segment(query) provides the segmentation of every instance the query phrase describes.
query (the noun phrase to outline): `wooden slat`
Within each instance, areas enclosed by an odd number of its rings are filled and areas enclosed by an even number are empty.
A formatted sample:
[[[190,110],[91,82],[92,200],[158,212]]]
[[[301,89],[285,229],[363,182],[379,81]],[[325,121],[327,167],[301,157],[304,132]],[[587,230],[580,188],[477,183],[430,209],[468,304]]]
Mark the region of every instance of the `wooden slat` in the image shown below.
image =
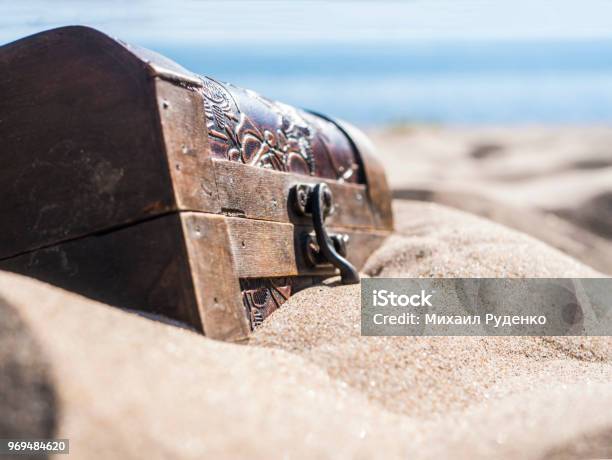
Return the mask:
[[[336,272],[331,266],[312,268],[303,260],[302,253],[301,238],[303,234],[312,231],[311,227],[303,226],[296,226],[292,224],[250,220],[241,218],[228,218],[227,223],[230,243],[236,276],[243,278],[255,278],[306,275],[322,275]],[[367,231],[352,229],[347,230],[330,227],[329,232],[340,231],[347,233],[350,237],[348,248],[348,259],[358,268],[362,267],[370,253],[377,248],[388,235],[386,231]]]
[[[193,90],[156,78],[155,85],[160,123],[160,131],[163,135],[164,144],[170,175],[172,179],[177,208],[181,210],[192,210],[219,213],[220,207],[218,202],[214,170],[209,154],[209,148],[202,97]]]
[[[196,299],[205,334],[213,339],[240,341],[246,338],[250,331],[250,327],[242,301],[241,291],[232,256],[226,220],[223,216],[201,213],[186,212],[180,213]]]
[[[298,274],[301,267],[304,274],[307,267],[301,266],[295,255],[294,246],[294,225],[285,223],[275,223],[237,218],[227,218],[229,234],[229,240],[237,276],[242,277],[259,277],[294,276]]]
[[[186,323],[202,332],[202,325],[194,295],[179,215],[171,214],[102,234],[89,236],[17,256],[0,262],[0,269],[7,270],[33,277],[60,287],[115,306],[154,313]]]
[[[213,160],[222,211],[229,215],[239,216],[255,219],[281,222],[308,223],[308,219],[298,215],[293,211],[292,204],[288,201],[290,188],[299,183],[309,183],[326,182],[331,188],[336,206],[334,214],[328,218],[329,225],[351,227],[374,228],[374,222],[364,185],[338,183],[331,180],[323,180],[315,177],[279,172],[223,160]]]

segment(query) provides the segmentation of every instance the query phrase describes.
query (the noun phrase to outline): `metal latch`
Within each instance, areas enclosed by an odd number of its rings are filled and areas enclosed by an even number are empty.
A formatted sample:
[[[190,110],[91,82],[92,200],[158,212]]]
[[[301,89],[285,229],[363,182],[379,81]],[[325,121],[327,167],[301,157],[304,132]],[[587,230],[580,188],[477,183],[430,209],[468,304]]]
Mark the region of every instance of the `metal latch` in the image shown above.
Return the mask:
[[[294,187],[294,208],[298,214],[312,217],[314,232],[307,235],[302,243],[306,260],[312,265],[316,266],[325,263],[330,263],[339,269],[341,276],[341,283],[346,284],[354,284],[359,283],[359,275],[356,269],[346,258],[349,235],[337,233],[328,233],[325,227],[325,219],[334,212],[333,196],[327,184],[323,183],[313,184],[299,184]]]

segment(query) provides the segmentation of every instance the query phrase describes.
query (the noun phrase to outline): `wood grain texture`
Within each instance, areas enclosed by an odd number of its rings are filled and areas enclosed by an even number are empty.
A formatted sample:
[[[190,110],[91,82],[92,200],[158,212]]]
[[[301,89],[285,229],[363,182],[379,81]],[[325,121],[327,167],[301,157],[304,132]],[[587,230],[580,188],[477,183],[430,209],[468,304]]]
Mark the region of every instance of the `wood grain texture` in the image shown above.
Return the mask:
[[[288,223],[307,224],[310,220],[295,213],[291,202],[290,189],[298,183],[313,183],[324,182],[328,184],[334,196],[335,212],[328,219],[329,225],[349,227],[375,228],[365,186],[357,184],[340,183],[330,180],[296,174],[284,173],[221,160],[213,160],[222,212],[228,215],[240,216],[252,219],[265,220]]]
[[[236,276],[243,278],[257,278],[305,275],[313,276],[318,275],[334,275],[337,271],[330,265],[324,265],[313,268],[305,260],[302,248],[303,237],[313,229],[308,226],[296,226],[292,224],[250,220],[241,218],[233,218],[226,218],[229,235],[229,239]],[[389,233],[384,231],[361,230],[336,227],[330,227],[330,232],[340,232],[348,234],[350,238],[348,249],[348,260],[358,268],[362,267],[369,255],[388,237]]]
[[[182,225],[178,214],[170,214],[106,233],[89,236],[0,261],[0,269],[27,275],[111,305],[162,315],[186,323],[199,331],[203,331],[198,308],[196,303],[186,251],[182,235]]]
[[[188,257],[188,262],[194,285],[194,290],[199,312],[205,334],[213,339],[240,341],[246,338],[251,330],[242,301],[241,291],[232,253],[225,217],[211,214],[184,212],[180,214]]]
[[[174,207],[171,181],[162,152],[154,96],[144,64],[104,34],[84,27],[68,27],[35,35],[0,48],[0,95],[0,131],[2,163],[0,170],[0,213],[3,217],[0,239],[0,258],[167,212]]]
[[[204,116],[204,110],[201,96],[193,90],[156,77],[155,86],[160,123],[159,129],[163,136],[164,146],[169,170],[173,185],[177,209],[219,213],[220,209],[209,145]]]

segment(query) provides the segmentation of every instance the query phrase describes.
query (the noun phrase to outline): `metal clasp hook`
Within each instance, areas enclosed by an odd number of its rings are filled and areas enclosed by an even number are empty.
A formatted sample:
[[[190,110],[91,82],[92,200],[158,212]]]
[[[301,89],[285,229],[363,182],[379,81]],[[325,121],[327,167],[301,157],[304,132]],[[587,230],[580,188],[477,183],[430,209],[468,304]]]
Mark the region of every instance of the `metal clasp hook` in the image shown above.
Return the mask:
[[[315,185],[305,184],[299,184],[294,187],[294,207],[299,214],[312,217],[315,235],[309,234],[304,241],[304,251],[306,258],[313,266],[323,263],[329,262],[340,270],[342,284],[358,284],[360,279],[356,269],[346,258],[349,236],[345,234],[330,234],[325,227],[325,219],[334,212],[333,196],[327,184],[319,183]]]

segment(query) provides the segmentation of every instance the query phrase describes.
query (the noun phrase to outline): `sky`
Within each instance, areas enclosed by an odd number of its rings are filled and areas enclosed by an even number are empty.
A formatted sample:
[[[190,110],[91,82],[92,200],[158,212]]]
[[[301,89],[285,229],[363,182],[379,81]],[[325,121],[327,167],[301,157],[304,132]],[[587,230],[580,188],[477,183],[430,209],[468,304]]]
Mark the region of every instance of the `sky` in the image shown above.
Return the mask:
[[[108,33],[142,45],[192,43],[221,43],[229,44],[342,42],[351,43],[397,43],[414,41],[449,40],[572,40],[612,38],[612,0],[493,0],[331,1],[255,1],[137,0],[126,2],[115,0],[78,1],[74,0],[0,0],[0,42],[5,43],[45,29],[71,24],[85,24],[100,28]]]
[[[127,42],[155,50],[195,72],[255,90],[271,98],[343,118],[362,125],[410,120],[453,123],[612,122],[612,0],[337,0],[249,1],[161,0],[0,0],[0,45],[51,28],[75,24],[88,25]]]

